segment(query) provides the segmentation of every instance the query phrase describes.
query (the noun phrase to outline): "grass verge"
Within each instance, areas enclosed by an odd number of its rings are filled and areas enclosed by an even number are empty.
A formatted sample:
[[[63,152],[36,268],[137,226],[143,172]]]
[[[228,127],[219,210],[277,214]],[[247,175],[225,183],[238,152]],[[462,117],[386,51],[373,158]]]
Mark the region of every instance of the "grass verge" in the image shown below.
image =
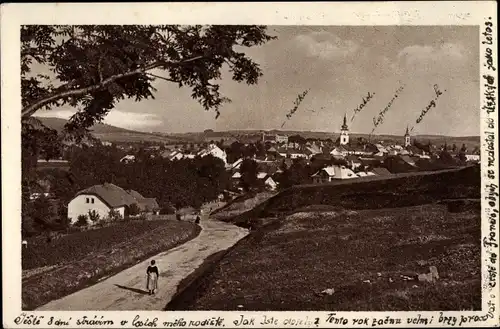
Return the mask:
[[[255,231],[229,251],[212,272],[203,277],[194,291],[187,291],[171,304],[174,309],[195,310],[235,310],[266,311],[331,310],[344,311],[477,310],[481,308],[480,241],[480,211],[478,207],[451,213],[446,205],[436,203],[409,207],[359,210],[321,210],[297,212],[275,221],[271,227],[265,227]],[[440,277],[437,282],[406,281],[402,276],[412,276],[429,272],[429,266],[436,266]],[[332,296],[320,294],[324,289],[332,288],[336,291]]]
[[[199,234],[200,226],[188,222],[168,221],[128,221],[104,228],[67,235],[53,241],[49,244],[38,241],[39,245],[30,244],[28,249],[23,252],[23,260],[29,269],[48,267],[48,270],[36,273],[22,280],[22,295],[23,309],[32,310],[52,300],[63,297],[94,283],[106,276],[112,275],[143,260],[181,244],[193,238]]]

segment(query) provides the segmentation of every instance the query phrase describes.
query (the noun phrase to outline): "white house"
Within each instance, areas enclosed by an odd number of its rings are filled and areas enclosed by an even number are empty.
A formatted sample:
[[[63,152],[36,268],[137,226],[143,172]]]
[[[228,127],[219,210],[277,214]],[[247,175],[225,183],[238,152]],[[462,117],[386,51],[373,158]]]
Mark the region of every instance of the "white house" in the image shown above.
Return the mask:
[[[316,183],[333,182],[332,181],[340,179],[350,179],[359,177],[352,171],[348,168],[344,166],[335,165],[333,166],[329,166],[322,169],[310,177],[313,177],[313,182]]]
[[[342,146],[338,147],[336,147],[329,153],[333,156],[340,156],[344,157],[348,155],[348,151]]]
[[[200,151],[197,155],[203,157],[209,155],[211,155],[222,160],[226,165],[227,163],[227,155],[225,151],[221,149],[216,145],[211,143],[208,147]]]
[[[276,134],[275,137],[275,142],[278,143],[286,143],[284,144],[288,143],[288,136],[284,135],[280,135]]]
[[[79,192],[75,196],[68,204],[68,217],[73,225],[81,214],[88,216],[89,212],[95,211],[99,216],[101,220],[108,217],[111,210],[116,211],[121,218],[128,216],[129,207],[133,204],[137,205],[141,211],[158,213],[159,207],[155,199],[151,198],[145,198],[136,191],[127,191],[113,184],[107,183],[101,185],[95,185]]]
[[[264,172],[259,172],[257,175],[257,179],[263,182],[265,186],[272,190],[274,190],[277,188],[277,184],[270,175]]]
[[[135,161],[135,156],[133,155],[125,155],[124,157],[120,159],[120,162],[125,163],[129,163]]]
[[[465,157],[466,157],[466,161],[480,161],[480,155],[476,154],[466,154]]]

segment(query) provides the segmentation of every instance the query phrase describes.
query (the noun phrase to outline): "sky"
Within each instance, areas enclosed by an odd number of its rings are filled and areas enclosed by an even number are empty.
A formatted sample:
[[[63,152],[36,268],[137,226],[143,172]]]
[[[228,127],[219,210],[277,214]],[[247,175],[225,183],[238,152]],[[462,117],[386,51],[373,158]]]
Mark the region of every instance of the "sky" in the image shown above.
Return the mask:
[[[155,80],[155,99],[141,101],[123,100],[109,113],[104,122],[120,127],[143,131],[172,133],[202,131],[209,128],[218,131],[244,129],[318,131],[339,132],[343,117],[347,114],[349,130],[358,133],[371,133],[374,119],[388,105],[399,86],[405,86],[385,114],[383,123],[373,133],[403,135],[407,125],[413,129],[413,134],[435,134],[453,136],[479,135],[479,29],[472,26],[268,26],[268,33],[278,37],[262,46],[245,49],[246,54],[259,64],[264,74],[256,86],[233,82],[226,71],[220,83],[222,93],[233,101],[221,107],[221,116],[215,120],[215,112],[203,110],[200,104],[189,96],[192,91],[163,80]],[[65,107],[37,113],[35,115],[69,118],[75,109]],[[286,118],[297,96],[306,90],[310,90],[290,120]],[[443,92],[418,125],[415,121],[436,96],[434,84]],[[373,96],[362,110],[351,120],[354,110],[362,103],[369,91]]]

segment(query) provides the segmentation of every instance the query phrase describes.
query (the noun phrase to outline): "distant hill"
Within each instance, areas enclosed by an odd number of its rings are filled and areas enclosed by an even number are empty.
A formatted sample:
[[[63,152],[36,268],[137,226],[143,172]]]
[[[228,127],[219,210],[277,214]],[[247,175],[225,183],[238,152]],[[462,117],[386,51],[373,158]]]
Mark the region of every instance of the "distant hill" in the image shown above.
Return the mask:
[[[134,132],[123,128],[116,127],[108,124],[98,123],[91,128],[92,132],[98,134],[121,133],[130,132]],[[46,126],[52,129],[59,131],[59,132],[63,130],[64,126],[68,120],[59,118],[51,117],[35,117],[39,120]]]
[[[144,141],[162,143],[184,143],[191,142],[191,140],[186,138],[171,136],[165,134],[141,132],[118,127],[102,123],[98,123],[91,128],[92,135],[102,141],[117,142],[140,142]],[[45,126],[59,131],[63,130],[67,120],[59,118],[49,117],[37,117]]]
[[[340,134],[336,132],[294,131],[287,131],[273,130],[269,131],[261,130],[210,131],[185,133],[176,133],[172,134],[156,132],[152,133],[140,132],[105,124],[100,123],[91,128],[92,134],[103,141],[118,142],[138,142],[142,141],[159,142],[170,144],[177,144],[199,142],[207,142],[211,140],[217,140],[224,139],[230,142],[237,140],[251,140],[255,141],[260,140],[263,133],[270,134],[296,135],[298,134],[306,138],[316,138],[325,139],[330,138],[335,141]],[[465,136],[461,137],[433,135],[418,135],[411,137],[425,143],[429,140],[432,144],[439,145],[446,143],[451,146],[453,144],[460,146],[465,143],[468,148],[473,148],[480,145],[480,136]],[[45,125],[53,129],[61,131],[68,120],[58,118],[48,117],[37,117]],[[370,139],[374,142],[382,141],[389,142],[402,142],[403,135],[373,135]],[[367,139],[371,136],[367,134],[355,133],[351,133],[350,137],[352,141],[361,137]]]

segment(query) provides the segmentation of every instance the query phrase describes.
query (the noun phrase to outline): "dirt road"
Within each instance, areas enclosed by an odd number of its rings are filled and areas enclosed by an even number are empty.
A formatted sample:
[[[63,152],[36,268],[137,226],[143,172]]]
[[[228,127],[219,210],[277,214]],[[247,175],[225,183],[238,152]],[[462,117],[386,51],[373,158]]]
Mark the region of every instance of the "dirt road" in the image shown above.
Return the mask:
[[[48,303],[37,309],[41,311],[48,310],[67,310],[71,311],[100,310],[162,310],[174,295],[180,282],[202,264],[206,258],[213,254],[231,247],[238,241],[248,234],[247,230],[222,222],[203,218],[200,224],[203,229],[197,237],[180,246],[155,256],[102,281],[96,284],[65,297]],[[160,272],[158,292],[152,296],[148,295],[146,288],[146,269],[152,259],[156,260]]]

